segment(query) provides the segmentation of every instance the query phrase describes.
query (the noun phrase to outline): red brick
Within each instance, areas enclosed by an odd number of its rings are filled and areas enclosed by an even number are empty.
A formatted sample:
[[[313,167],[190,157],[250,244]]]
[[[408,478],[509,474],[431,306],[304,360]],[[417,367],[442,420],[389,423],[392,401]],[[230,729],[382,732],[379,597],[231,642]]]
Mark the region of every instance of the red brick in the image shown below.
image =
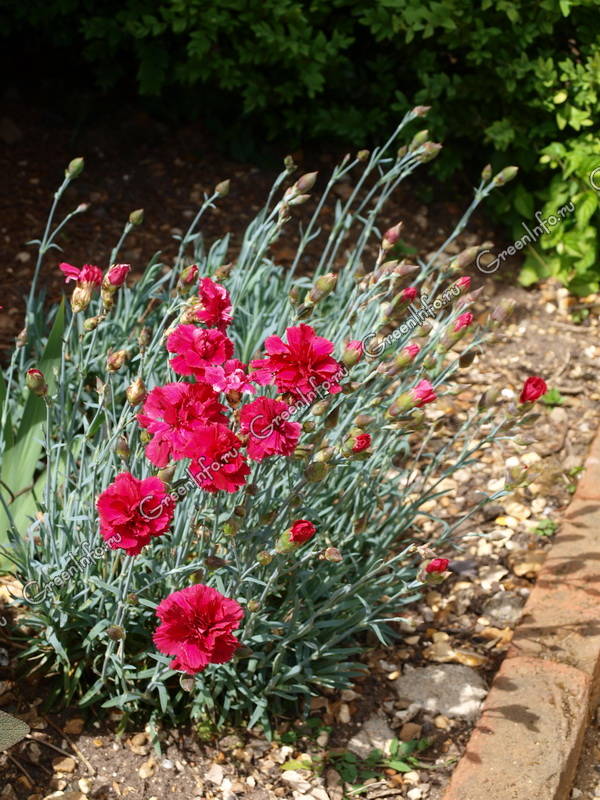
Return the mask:
[[[564,664],[533,658],[517,656],[505,659],[485,702],[482,715],[456,768],[443,800],[563,800],[567,799],[580,755],[583,735],[588,719],[590,679],[579,670]]]
[[[598,434],[592,444],[587,458],[584,464],[585,468],[579,479],[578,483],[576,496],[584,499],[588,499],[600,501],[600,434]]]

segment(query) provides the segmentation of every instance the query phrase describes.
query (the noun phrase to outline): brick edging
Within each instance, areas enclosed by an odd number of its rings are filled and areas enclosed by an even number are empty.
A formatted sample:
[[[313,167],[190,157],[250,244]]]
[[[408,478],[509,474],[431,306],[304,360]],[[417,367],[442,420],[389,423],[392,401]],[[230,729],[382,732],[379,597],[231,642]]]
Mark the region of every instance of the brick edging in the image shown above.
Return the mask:
[[[559,531],[524,609],[505,660],[493,681],[480,717],[442,800],[490,800],[490,794],[496,800],[564,800],[568,798],[581,752],[583,738],[591,712],[600,699],[600,430],[591,446],[577,490],[565,514]]]

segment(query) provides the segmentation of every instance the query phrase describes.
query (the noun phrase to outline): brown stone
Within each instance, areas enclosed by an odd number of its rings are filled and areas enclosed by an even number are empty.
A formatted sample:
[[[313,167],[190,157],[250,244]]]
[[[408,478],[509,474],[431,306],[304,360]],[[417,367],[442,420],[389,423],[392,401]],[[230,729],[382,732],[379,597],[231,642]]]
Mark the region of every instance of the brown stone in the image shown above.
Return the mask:
[[[400,730],[399,738],[405,742],[420,738],[422,730],[422,726],[416,723],[410,722],[406,722]]]

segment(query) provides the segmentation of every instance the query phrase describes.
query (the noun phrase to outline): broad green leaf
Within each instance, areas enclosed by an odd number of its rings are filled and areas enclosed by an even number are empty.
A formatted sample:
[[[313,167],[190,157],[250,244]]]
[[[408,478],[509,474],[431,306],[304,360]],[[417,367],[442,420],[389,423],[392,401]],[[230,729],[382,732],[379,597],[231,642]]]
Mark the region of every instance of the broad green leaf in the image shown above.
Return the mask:
[[[35,514],[35,499],[32,491],[34,484],[35,472],[42,450],[43,429],[46,416],[46,407],[43,399],[31,393],[25,405],[22,418],[13,445],[4,452],[0,472],[2,483],[0,491],[8,505],[18,531],[22,534],[27,523],[27,516]],[[60,307],[38,367],[44,374],[51,394],[55,390],[55,380],[54,372],[60,365],[64,327],[64,301]],[[10,523],[4,508],[0,506],[0,543],[6,542],[6,533]]]

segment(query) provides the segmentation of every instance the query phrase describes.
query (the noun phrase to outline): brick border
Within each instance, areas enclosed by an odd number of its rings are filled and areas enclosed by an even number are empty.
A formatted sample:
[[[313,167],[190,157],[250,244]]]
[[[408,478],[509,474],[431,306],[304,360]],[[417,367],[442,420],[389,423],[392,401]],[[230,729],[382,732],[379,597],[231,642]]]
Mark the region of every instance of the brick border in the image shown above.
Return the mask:
[[[505,660],[493,681],[481,715],[442,800],[568,800],[581,752],[583,738],[591,713],[600,699],[600,430],[591,446],[576,493],[565,514],[558,533],[524,609]]]

